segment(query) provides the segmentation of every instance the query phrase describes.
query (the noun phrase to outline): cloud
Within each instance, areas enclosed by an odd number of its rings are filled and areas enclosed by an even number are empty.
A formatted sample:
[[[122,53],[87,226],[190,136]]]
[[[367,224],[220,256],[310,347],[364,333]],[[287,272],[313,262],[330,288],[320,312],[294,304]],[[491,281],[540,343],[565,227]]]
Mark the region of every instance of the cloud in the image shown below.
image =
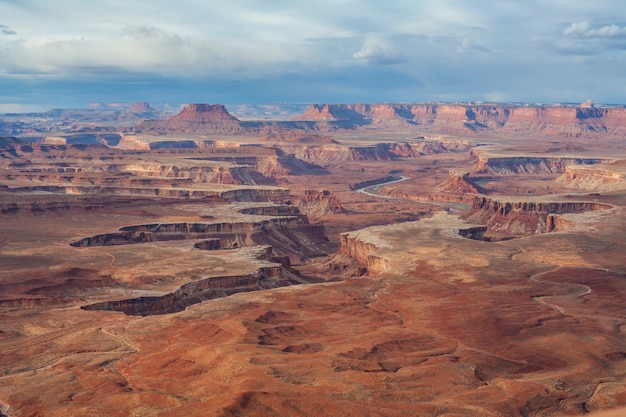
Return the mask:
[[[110,76],[126,72],[197,78],[202,77],[257,77],[282,68],[299,68],[306,59],[306,45],[287,44],[276,42],[228,40],[199,37],[181,36],[153,26],[132,26],[123,28],[115,37],[104,39],[75,38],[56,40],[35,39],[31,40],[18,40],[0,50],[0,73],[11,74],[15,76],[36,74],[49,77],[87,77],[94,74],[100,76],[108,72]]]
[[[379,101],[444,99],[477,100],[492,98],[541,100],[574,98],[578,101],[578,86],[590,79],[585,95],[601,103],[603,97],[620,97],[615,86],[622,84],[622,68],[626,67],[626,24],[616,18],[626,16],[626,4],[621,0],[601,0],[574,2],[563,0],[527,0],[523,2],[445,0],[396,0],[386,3],[373,0],[319,0],[312,2],[238,0],[227,2],[192,0],[154,0],[148,8],[143,0],[114,0],[86,2],[82,0],[2,0],[2,21],[11,25],[0,25],[0,92],[12,91],[6,102],[47,99],[64,100],[90,95],[88,102],[121,94],[152,94],[187,95],[220,94],[220,98],[271,100],[278,96],[308,101],[307,96],[347,99],[351,96]],[[26,95],[20,88],[33,88]]]
[[[615,24],[607,25],[596,28],[593,28],[589,22],[583,21],[584,22],[573,23],[565,29],[563,31],[563,35],[573,37],[596,38],[604,38],[626,36],[626,26],[621,27]]]
[[[355,61],[369,65],[387,65],[400,63],[405,61],[401,57],[399,52],[394,44],[388,39],[378,34],[368,34],[365,39],[360,49],[352,55]]]
[[[456,50],[460,53],[464,53],[473,51],[484,52],[491,52],[489,49],[479,44],[475,41],[465,36]]]
[[[4,35],[16,35],[17,33],[12,29],[8,26],[4,25],[0,25],[0,33]]]

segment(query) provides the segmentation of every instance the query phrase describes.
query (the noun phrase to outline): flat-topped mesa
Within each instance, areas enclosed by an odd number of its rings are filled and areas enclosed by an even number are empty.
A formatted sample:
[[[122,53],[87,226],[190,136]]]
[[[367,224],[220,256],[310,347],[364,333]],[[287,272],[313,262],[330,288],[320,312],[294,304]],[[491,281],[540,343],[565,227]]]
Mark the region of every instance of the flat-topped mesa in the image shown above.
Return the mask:
[[[346,120],[355,121],[363,119],[362,109],[360,105],[340,104],[325,104],[321,105],[315,104],[311,104],[307,110],[301,115],[294,118],[294,120],[328,121],[333,121]]]
[[[156,120],[163,116],[161,112],[153,108],[146,102],[138,102],[134,103],[120,114],[118,120],[126,122],[140,122],[144,120]]]
[[[174,121],[208,122],[237,121],[239,120],[231,115],[223,105],[219,104],[188,104],[177,114],[168,119]]]
[[[136,102],[138,103],[134,103],[127,109],[126,109],[125,113],[140,113],[138,114],[147,113],[153,113],[157,112],[156,110],[149,105],[149,103],[145,102]]]
[[[386,103],[380,104],[367,104],[360,103],[356,104],[311,104],[307,110],[301,115],[296,117],[294,120],[327,121],[336,121],[369,122],[378,122],[394,120],[409,120],[413,118],[411,111],[411,106],[407,105],[393,104]]]
[[[238,119],[231,115],[223,105],[219,104],[188,104],[177,114],[164,120],[148,120],[136,126],[135,130],[148,133],[149,132],[176,131],[181,132],[208,133],[212,132],[231,133],[245,132],[246,128],[243,127]]]

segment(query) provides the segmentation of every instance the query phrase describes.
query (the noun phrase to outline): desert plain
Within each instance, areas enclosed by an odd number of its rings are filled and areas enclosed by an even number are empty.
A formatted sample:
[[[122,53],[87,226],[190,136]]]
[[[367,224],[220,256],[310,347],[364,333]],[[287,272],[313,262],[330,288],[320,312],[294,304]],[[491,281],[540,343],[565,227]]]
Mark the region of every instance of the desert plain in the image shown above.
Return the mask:
[[[443,103],[313,105],[287,118],[231,113],[223,105],[189,104],[175,115],[161,114],[142,102],[121,110],[60,110],[40,114],[2,115],[0,123],[0,416],[489,416],[572,416],[593,413],[622,413],[626,403],[626,108],[618,106]]]

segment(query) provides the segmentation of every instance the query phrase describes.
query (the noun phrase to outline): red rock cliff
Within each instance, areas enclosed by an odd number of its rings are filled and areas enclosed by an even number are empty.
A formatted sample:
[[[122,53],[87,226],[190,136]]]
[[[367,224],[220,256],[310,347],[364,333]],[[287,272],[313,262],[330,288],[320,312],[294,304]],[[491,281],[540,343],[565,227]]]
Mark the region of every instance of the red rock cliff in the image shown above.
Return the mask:
[[[305,113],[295,119],[325,122],[350,121],[358,125],[386,122],[404,122],[408,125],[428,126],[443,132],[467,133],[473,131],[501,131],[505,133],[541,133],[546,135],[585,136],[614,136],[626,134],[626,108],[622,107],[597,108],[590,106],[524,106],[508,104],[498,105],[450,104],[429,103],[417,104],[312,104]]]
[[[223,105],[219,104],[189,104],[183,108],[181,112],[165,120],[151,121],[146,121],[137,126],[137,130],[143,132],[166,132],[170,131],[187,132],[217,132],[232,133],[243,132],[246,130],[241,124],[238,119],[231,115]]]

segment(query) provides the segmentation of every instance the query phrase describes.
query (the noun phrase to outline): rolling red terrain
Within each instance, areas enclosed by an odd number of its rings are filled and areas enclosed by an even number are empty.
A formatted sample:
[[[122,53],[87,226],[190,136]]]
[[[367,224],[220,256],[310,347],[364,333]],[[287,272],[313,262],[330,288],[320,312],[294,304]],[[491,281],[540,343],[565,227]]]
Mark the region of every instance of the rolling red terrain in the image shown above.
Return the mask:
[[[625,244],[626,170],[623,107],[490,105],[426,103],[405,104],[312,105],[304,114],[285,121],[242,121],[232,116],[224,106],[196,104],[164,119],[145,103],[115,113],[67,112],[52,117],[44,129],[17,127],[0,144],[0,416],[170,416],[179,415],[244,416],[528,416],[619,415],[626,406],[626,249]],[[73,113],[83,117],[68,129]],[[79,126],[87,113],[91,127]],[[128,114],[154,119],[141,122]]]

